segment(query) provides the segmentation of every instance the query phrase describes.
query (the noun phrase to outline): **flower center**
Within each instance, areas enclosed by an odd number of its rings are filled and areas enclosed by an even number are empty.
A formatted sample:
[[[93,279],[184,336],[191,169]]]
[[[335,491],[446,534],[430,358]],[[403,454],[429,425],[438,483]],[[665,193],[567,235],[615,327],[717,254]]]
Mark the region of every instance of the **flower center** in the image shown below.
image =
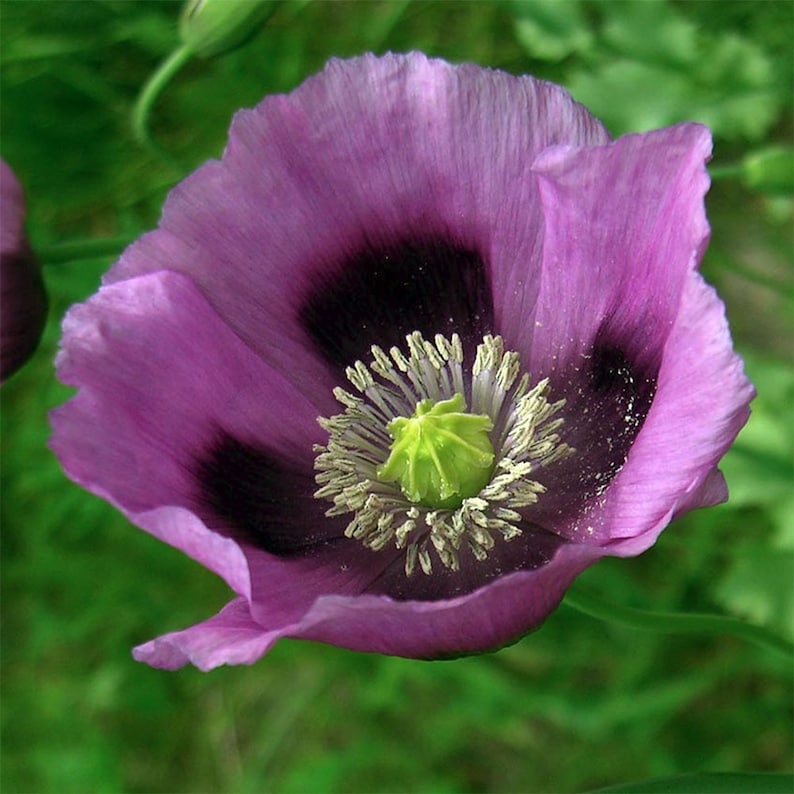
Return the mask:
[[[411,417],[398,417],[387,424],[387,429],[394,440],[389,458],[376,472],[380,482],[398,482],[404,495],[412,502],[435,508],[458,508],[465,498],[475,496],[489,482],[495,453],[488,434],[493,428],[493,421],[486,415],[476,415],[465,413],[464,397],[456,393],[451,399],[435,402],[429,398],[421,401]]]
[[[315,497],[332,501],[327,516],[350,515],[345,534],[377,552],[389,546],[405,550],[405,572],[410,576],[418,568],[430,575],[435,558],[447,569],[457,570],[466,547],[477,561],[486,560],[498,537],[507,542],[522,534],[523,513],[546,489],[532,476],[537,470],[574,453],[557,434],[564,421],[556,415],[565,401],[549,402],[547,379],[530,388],[529,376],[520,374],[520,359],[516,352],[505,351],[501,337],[485,336],[469,373],[464,371],[462,344],[457,334],[448,339],[438,334],[431,343],[416,331],[406,337],[408,356],[395,346],[388,353],[374,345],[369,367],[359,360],[345,372],[361,398],[339,388],[333,391],[344,412],[318,421],[330,436],[326,445],[317,447]]]

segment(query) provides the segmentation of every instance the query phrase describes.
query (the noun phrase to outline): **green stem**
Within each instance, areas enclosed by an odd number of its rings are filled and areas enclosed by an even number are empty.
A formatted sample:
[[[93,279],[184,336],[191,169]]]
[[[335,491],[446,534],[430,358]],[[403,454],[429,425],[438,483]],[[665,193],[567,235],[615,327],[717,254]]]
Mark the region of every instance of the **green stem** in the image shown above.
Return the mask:
[[[172,165],[178,166],[170,155],[160,148],[152,138],[148,126],[149,117],[153,106],[159,95],[176,74],[192,58],[192,50],[186,45],[181,45],[170,54],[150,77],[141,89],[133,110],[132,119],[133,132],[137,140],[148,149],[167,161]]]
[[[82,240],[75,240],[44,246],[37,246],[35,250],[37,256],[44,265],[53,265],[73,261],[97,258],[116,257],[134,238],[130,237],[115,237],[113,238],[106,238]]]
[[[596,596],[577,588],[567,593],[564,603],[573,608],[591,617],[639,630],[662,633],[711,634],[728,634],[771,651],[794,658],[794,645],[767,630],[732,617],[704,614],[648,611],[604,602]]]

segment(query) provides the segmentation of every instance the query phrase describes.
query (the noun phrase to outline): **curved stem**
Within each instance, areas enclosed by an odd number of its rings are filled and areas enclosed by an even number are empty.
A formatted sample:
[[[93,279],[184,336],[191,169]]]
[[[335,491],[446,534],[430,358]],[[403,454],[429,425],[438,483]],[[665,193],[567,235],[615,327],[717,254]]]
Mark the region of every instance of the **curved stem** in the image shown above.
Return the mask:
[[[577,588],[567,593],[563,603],[591,617],[640,630],[663,633],[714,634],[727,634],[794,659],[794,645],[767,630],[732,617],[704,614],[648,611],[605,602],[592,594]]]
[[[171,80],[178,72],[192,57],[192,51],[188,46],[183,44],[172,52],[150,77],[141,89],[133,109],[132,118],[132,126],[135,137],[145,147],[173,165],[175,164],[172,158],[158,146],[151,136],[148,127],[148,121],[151,110],[159,95]]]

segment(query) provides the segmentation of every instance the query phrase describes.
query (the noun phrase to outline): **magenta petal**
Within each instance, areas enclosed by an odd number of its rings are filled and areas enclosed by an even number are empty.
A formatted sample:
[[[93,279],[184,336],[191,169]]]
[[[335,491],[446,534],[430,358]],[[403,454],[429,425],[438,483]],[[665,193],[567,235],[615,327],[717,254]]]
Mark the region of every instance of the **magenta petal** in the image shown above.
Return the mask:
[[[166,669],[254,662],[280,637],[310,638],[358,650],[429,659],[492,650],[541,625],[579,573],[604,555],[637,555],[678,514],[725,499],[725,483],[716,466],[746,418],[753,391],[732,348],[722,305],[696,272],[709,232],[703,204],[711,142],[707,129],[691,123],[610,142],[600,123],[556,86],[468,65],[456,67],[415,54],[335,61],[289,95],[272,97],[235,117],[224,159],[205,164],[171,192],[159,227],[129,248],[95,297],[68,313],[58,375],[79,392],[53,415],[53,447],[71,478],[119,507],[133,522],[221,575],[239,596],[213,619],[138,647],[135,658]],[[438,383],[436,356],[394,362],[418,390],[396,384],[402,398],[366,383],[366,369],[353,374],[375,409],[336,391],[347,368],[376,344],[386,349],[415,328],[426,335],[459,333],[465,344],[462,380],[476,379],[477,399],[502,401],[488,367],[472,376],[473,343],[490,333],[501,335],[534,382],[548,377],[552,400],[565,400],[551,425],[508,395],[493,427],[527,430],[515,454],[538,442],[520,467],[503,455],[488,489],[452,514],[412,504],[378,479],[392,417],[449,388]],[[559,432],[572,454],[549,460],[560,439],[542,433]]]
[[[723,473],[718,469],[712,469],[702,481],[681,496],[672,518],[677,517],[695,509],[712,506],[725,502],[728,498],[728,487]]]
[[[190,663],[205,672],[223,664],[251,664],[265,654],[280,634],[273,632],[264,632],[261,627],[251,619],[246,600],[239,598],[229,603],[219,614],[208,620],[184,630],[168,634],[137,647],[133,651],[134,658],[160,669],[173,670]]]
[[[158,536],[206,563],[202,542],[210,542],[203,529],[197,529],[187,511],[195,512],[202,506],[195,470],[198,460],[213,443],[219,429],[253,441],[311,470],[312,444],[322,438],[316,422],[316,409],[257,357],[223,324],[187,277],[171,273],[160,273],[104,287],[93,299],[72,309],[64,323],[63,348],[58,358],[59,377],[80,389],[76,396],[51,414],[54,433],[51,444],[69,475],[86,488],[112,501],[132,517],[142,514],[152,517],[141,524]],[[173,510],[165,519],[158,508]],[[239,578],[219,571],[231,582]]]
[[[709,185],[704,163],[711,153],[710,131],[698,124],[684,124],[672,128],[625,137],[603,147],[551,149],[542,154],[533,167],[539,178],[544,214],[542,285],[534,311],[531,359],[531,371],[566,374],[590,353],[594,342],[601,334],[630,355],[633,363],[658,366],[660,354],[675,319],[687,274],[697,266],[710,233],[702,200]]]
[[[138,512],[171,503],[189,504],[194,486],[189,468],[195,457],[211,444],[219,429],[264,446],[310,469],[313,461],[312,445],[324,438],[316,422],[317,410],[238,339],[209,306],[189,279],[174,273],[163,272],[102,288],[91,300],[72,309],[65,319],[62,348],[57,361],[59,378],[80,388],[76,397],[53,413],[54,434],[52,445],[71,474],[85,485],[96,483],[129,509]]]
[[[679,316],[668,341],[653,404],[623,470],[616,479],[611,490],[608,522],[611,536],[610,553],[625,555],[638,554],[652,544],[671,517],[696,507],[709,506],[728,497],[723,478],[715,468],[749,417],[748,404],[756,392],[745,375],[741,359],[734,353],[722,303],[697,273],[691,273],[687,281]]]
[[[232,590],[249,601],[252,593],[252,579],[249,561],[238,543],[211,530],[197,517],[186,509],[178,507],[164,507],[141,513],[133,513],[116,504],[134,524],[144,529],[158,539],[180,550],[225,580]],[[97,488],[93,491],[114,503],[111,497]]]
[[[524,321],[533,327],[530,355],[530,370],[550,377],[555,396],[565,399],[565,438],[577,453],[548,473],[549,494],[538,504],[537,521],[573,540],[607,541],[613,535],[605,500],[598,498],[624,463],[653,399],[659,370],[688,279],[698,264],[709,235],[703,201],[708,184],[705,162],[712,148],[708,130],[698,124],[687,124],[639,135],[629,135],[603,147],[556,147],[543,153],[535,163],[543,202],[544,230],[542,281],[537,304]]]
[[[383,596],[364,595],[357,597],[326,595],[319,598],[298,622],[267,628],[253,620],[244,599],[236,599],[210,620],[183,631],[168,634],[134,649],[134,657],[155,667],[173,670],[190,662],[204,671],[222,664],[250,664],[262,656],[278,639],[286,637],[316,640],[359,651],[384,653],[412,658],[445,658],[491,650],[507,644],[539,626],[558,605],[571,581],[602,554],[593,548],[569,545],[561,548],[551,564],[539,570],[517,573],[500,579],[480,591],[455,599],[432,602],[395,601]]]
[[[64,323],[63,348],[58,359],[59,377],[80,388],[78,394],[52,414],[54,434],[50,443],[68,474],[82,486],[115,504],[135,523],[218,573],[260,613],[265,602],[268,620],[282,623],[302,614],[319,593],[360,592],[391,561],[356,544],[340,549],[329,541],[342,535],[344,524],[323,519],[324,504],[313,498],[313,444],[323,439],[314,407],[237,338],[216,314],[188,278],[176,273],[162,272],[106,286],[88,302],[72,308]],[[214,448],[220,431],[268,450],[279,461],[306,474],[310,515],[297,494],[284,494],[285,508],[302,534],[301,520],[320,536],[304,558],[279,559],[257,547],[215,511],[200,475],[201,463]],[[228,477],[258,476],[257,471],[231,471]],[[261,486],[274,491],[276,481]]]
[[[328,596],[319,599],[296,629],[289,630],[284,635],[322,641],[361,651],[376,652],[416,658],[438,658],[469,654],[495,649],[511,642],[539,626],[559,604],[566,590],[575,577],[604,554],[594,547],[567,545],[560,548],[550,564],[536,570],[519,572],[498,579],[480,590],[458,598],[430,602],[396,601],[383,597],[365,595],[360,597]]]
[[[502,308],[521,282],[520,300],[531,302],[537,276],[527,265],[536,259],[542,226],[536,185],[529,172],[534,157],[548,145],[606,142],[607,136],[600,124],[562,89],[543,82],[468,65],[457,68],[417,53],[334,61],[288,96],[267,97],[257,108],[237,113],[222,162],[209,162],[171,192],[159,229],[130,247],[108,278],[117,280],[160,269],[184,270],[194,278],[210,302],[249,346],[284,373],[306,393],[330,395],[331,382],[300,316],[308,298],[333,286],[341,267],[360,252],[406,242],[439,239],[475,250],[488,264],[496,303]],[[362,306],[370,307],[364,289],[348,295],[338,311],[358,313],[363,348],[387,341],[372,317],[360,318]],[[499,308],[497,322],[506,332],[514,328],[513,315]],[[395,306],[389,316],[398,318],[401,290],[390,288],[389,299]],[[445,329],[440,312],[430,333]],[[456,280],[450,279],[440,290],[452,290]],[[430,279],[427,290],[440,292]]]

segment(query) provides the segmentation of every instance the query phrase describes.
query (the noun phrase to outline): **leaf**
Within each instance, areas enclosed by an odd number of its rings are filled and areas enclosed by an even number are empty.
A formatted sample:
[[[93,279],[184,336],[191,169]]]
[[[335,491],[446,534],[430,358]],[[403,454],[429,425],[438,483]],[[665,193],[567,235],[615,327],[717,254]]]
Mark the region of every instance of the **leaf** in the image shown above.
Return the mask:
[[[587,51],[591,45],[593,37],[582,11],[581,4],[576,0],[561,2],[557,0],[526,0],[509,4],[515,16],[514,29],[517,40],[530,56],[537,59],[556,62],[573,53]]]
[[[745,354],[745,362],[748,375],[757,387],[758,395],[751,405],[751,417],[739,435],[733,448],[725,457],[720,466],[724,473],[730,489],[730,504],[735,507],[755,505],[775,508],[792,499],[791,483],[794,454],[794,420],[790,408],[794,401],[794,375],[788,363]]]
[[[698,51],[698,29],[694,23],[678,14],[665,2],[614,2],[605,7],[607,19],[603,32],[604,40],[622,54],[640,62],[679,66],[688,64],[697,59]]]
[[[794,594],[791,584],[794,579],[794,557],[791,549],[780,549],[761,547],[744,549],[733,559],[729,568],[714,591],[715,596],[722,606],[734,614],[747,619],[753,623],[774,629],[794,641]]]
[[[616,2],[598,5],[604,15],[604,38],[591,64],[574,72],[568,84],[574,96],[603,120],[614,134],[651,129],[687,120],[699,121],[727,140],[745,139],[758,140],[771,128],[786,97],[786,91],[776,82],[771,60],[756,43],[735,33],[716,33],[697,27],[668,2]]]
[[[712,585],[712,595],[721,606],[735,615],[794,639],[794,594],[790,585],[794,578],[794,496],[791,488],[794,431],[790,407],[794,399],[794,373],[782,362],[749,357],[746,362],[748,371],[760,394],[753,403],[751,418],[721,465],[729,485],[730,497],[729,506],[746,514],[747,532],[742,541],[730,547],[730,560],[724,572]]]

